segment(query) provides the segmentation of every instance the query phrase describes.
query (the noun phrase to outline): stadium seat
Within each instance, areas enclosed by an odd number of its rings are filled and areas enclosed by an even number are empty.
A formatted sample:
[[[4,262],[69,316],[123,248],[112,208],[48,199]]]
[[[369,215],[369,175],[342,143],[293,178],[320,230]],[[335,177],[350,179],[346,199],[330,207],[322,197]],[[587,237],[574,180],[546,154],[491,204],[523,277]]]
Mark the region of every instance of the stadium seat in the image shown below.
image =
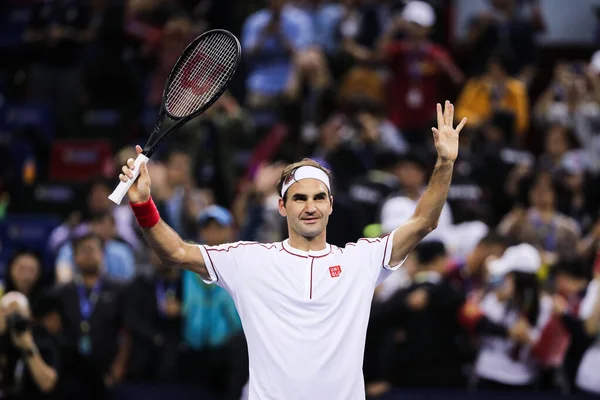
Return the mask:
[[[112,153],[110,144],[106,141],[100,140],[55,140],[52,145],[50,163],[50,179],[57,181],[85,181],[104,174],[105,169],[112,161]]]
[[[46,141],[49,142],[55,137],[55,121],[50,108],[45,104],[29,102],[27,103],[9,103],[0,109],[0,130],[6,132],[14,134],[19,131],[29,128],[34,128],[42,133]]]
[[[12,47],[22,45],[24,33],[28,24],[32,9],[33,1],[27,1],[5,0],[0,5],[0,47]]]
[[[20,215],[18,216],[9,216],[0,221],[0,276],[2,276],[7,262],[13,253],[22,248],[32,249],[38,252],[42,255],[43,260],[46,271],[53,266],[52,256],[47,244],[48,238],[53,230],[62,223],[59,218],[52,215]]]

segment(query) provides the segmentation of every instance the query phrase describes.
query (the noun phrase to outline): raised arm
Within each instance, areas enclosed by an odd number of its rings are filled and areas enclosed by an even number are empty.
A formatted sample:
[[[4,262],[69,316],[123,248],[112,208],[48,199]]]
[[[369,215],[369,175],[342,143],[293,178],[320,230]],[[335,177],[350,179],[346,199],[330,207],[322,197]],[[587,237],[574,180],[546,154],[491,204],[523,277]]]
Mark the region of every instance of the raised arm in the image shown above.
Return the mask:
[[[393,237],[393,245],[390,266],[394,266],[400,263],[426,235],[436,228],[443,207],[446,201],[451,180],[454,163],[458,154],[458,141],[459,133],[467,122],[465,117],[455,129],[453,128],[454,106],[447,100],[443,113],[441,104],[437,104],[437,112],[438,128],[432,128],[435,146],[438,154],[436,165],[431,177],[427,188],[418,202],[415,212],[409,220],[395,230]]]
[[[150,195],[151,181],[146,164],[142,163],[140,167],[140,174],[137,180],[128,191],[129,198],[145,238],[150,247],[156,252],[162,261],[168,265],[172,265],[198,273],[204,279],[210,278],[200,249],[195,245],[187,243],[181,239],[179,235],[159,217]],[[120,181],[127,182],[132,176],[131,172],[134,168],[134,161],[131,157],[122,168],[123,173],[119,175]],[[139,155],[142,151],[141,146],[136,146],[136,150]]]

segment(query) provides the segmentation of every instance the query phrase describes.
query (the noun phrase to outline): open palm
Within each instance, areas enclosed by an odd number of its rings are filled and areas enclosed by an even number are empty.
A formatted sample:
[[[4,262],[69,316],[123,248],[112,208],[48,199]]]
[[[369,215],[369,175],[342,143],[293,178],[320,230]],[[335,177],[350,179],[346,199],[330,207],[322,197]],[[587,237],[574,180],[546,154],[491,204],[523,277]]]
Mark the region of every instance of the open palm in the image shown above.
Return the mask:
[[[459,140],[459,134],[468,120],[464,117],[455,130],[453,127],[454,115],[454,105],[447,100],[443,111],[441,104],[437,103],[437,120],[438,128],[432,127],[434,142],[438,155],[438,157],[444,160],[455,161],[458,155]]]

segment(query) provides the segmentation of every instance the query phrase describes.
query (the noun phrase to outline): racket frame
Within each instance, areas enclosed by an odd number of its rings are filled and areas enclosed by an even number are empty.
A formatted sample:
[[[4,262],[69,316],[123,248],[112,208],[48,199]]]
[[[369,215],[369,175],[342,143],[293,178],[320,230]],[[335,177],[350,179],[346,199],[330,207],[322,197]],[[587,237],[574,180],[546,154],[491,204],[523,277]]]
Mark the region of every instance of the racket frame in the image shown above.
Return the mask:
[[[227,89],[236,72],[241,60],[241,45],[237,37],[227,30],[221,29],[214,29],[203,33],[191,42],[185,49],[178,58],[170,72],[164,87],[160,109],[158,117],[152,132],[141,153],[150,158],[156,149],[159,143],[170,133],[204,112],[216,102]],[[181,63],[189,53],[195,49],[197,44],[207,36],[216,33],[223,33],[230,37],[236,45],[237,49],[236,57],[233,62],[234,66],[232,70],[225,81],[222,85],[221,89],[212,96],[207,103],[189,115],[182,117],[173,116],[166,108],[166,103],[168,90],[179,68]],[[163,124],[165,115],[175,123],[160,133]]]

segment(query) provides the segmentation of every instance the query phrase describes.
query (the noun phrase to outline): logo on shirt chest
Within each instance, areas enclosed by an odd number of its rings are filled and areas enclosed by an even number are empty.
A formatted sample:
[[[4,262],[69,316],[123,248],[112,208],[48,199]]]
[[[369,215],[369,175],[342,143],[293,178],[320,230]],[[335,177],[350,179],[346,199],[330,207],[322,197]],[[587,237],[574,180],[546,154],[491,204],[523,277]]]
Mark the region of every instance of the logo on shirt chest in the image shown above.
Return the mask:
[[[332,278],[336,278],[339,277],[342,271],[341,266],[337,265],[338,266],[333,266],[329,267],[330,275]]]

